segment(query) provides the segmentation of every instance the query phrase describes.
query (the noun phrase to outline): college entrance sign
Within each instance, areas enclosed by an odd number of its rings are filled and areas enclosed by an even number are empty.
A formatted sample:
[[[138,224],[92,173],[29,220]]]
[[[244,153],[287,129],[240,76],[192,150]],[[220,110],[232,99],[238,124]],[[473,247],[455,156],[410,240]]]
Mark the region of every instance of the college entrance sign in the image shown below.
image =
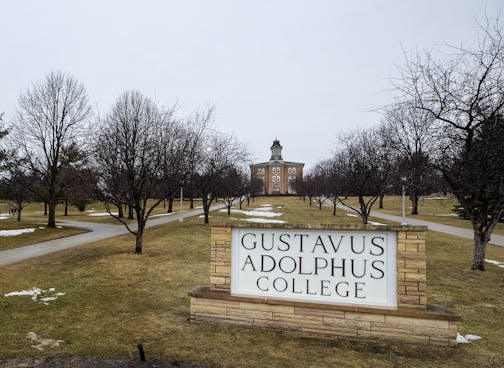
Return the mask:
[[[311,225],[225,224],[211,228],[210,273],[210,285],[197,287],[189,293],[191,297],[190,316],[191,321],[215,322],[262,328],[296,331],[302,334],[360,339],[389,340],[411,343],[450,346],[455,345],[457,315],[439,306],[427,304],[425,237],[426,227],[396,225],[373,226],[369,225]]]
[[[234,228],[232,232],[232,244],[231,295],[264,297],[297,301],[309,301],[334,304],[397,308],[396,290],[396,233],[389,231],[355,231],[279,229]]]

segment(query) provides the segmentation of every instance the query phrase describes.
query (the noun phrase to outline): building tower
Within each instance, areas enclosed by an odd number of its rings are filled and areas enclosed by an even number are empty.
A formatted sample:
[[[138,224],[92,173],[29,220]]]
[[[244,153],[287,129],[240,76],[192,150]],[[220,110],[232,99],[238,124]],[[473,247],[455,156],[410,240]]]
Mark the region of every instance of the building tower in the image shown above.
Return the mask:
[[[271,147],[271,156],[269,162],[258,163],[250,165],[251,175],[251,182],[257,184],[262,188],[259,192],[264,195],[292,195],[296,194],[296,181],[302,180],[304,163],[284,161],[282,157],[282,147],[278,139],[275,139]]]

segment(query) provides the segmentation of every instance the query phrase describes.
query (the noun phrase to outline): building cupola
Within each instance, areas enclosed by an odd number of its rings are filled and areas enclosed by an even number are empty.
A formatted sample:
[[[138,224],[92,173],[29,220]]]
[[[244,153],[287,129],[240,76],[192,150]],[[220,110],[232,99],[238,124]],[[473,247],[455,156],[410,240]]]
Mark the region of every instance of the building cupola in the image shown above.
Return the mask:
[[[281,152],[283,147],[280,144],[279,140],[277,139],[276,138],[273,142],[273,144],[271,147],[271,156],[270,160],[283,160],[282,157]]]

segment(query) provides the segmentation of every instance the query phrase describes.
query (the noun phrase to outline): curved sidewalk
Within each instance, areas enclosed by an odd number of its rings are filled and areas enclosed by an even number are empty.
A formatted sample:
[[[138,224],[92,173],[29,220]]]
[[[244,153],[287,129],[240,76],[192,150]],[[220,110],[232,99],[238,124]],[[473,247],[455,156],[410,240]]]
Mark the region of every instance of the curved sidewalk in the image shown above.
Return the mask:
[[[410,225],[414,225],[427,226],[429,231],[434,231],[456,236],[473,240],[474,239],[474,235],[472,230],[453,226],[420,220],[411,218],[412,217],[406,217],[406,223]],[[370,216],[396,222],[402,223],[403,218],[400,216],[391,215],[378,212],[372,210]],[[491,239],[489,243],[495,245],[500,246],[504,246],[504,235],[492,234]]]
[[[67,221],[62,221],[57,223],[89,230],[89,232],[33,244],[11,249],[0,251],[0,266],[8,265],[28,259],[73,248],[88,243],[109,238],[128,233],[128,231],[125,226],[121,224],[115,225],[108,225],[89,222]],[[177,213],[161,217],[151,218],[147,222],[146,227],[151,227],[202,214],[203,209],[198,209],[185,212]],[[211,207],[211,211],[222,208],[223,204]]]

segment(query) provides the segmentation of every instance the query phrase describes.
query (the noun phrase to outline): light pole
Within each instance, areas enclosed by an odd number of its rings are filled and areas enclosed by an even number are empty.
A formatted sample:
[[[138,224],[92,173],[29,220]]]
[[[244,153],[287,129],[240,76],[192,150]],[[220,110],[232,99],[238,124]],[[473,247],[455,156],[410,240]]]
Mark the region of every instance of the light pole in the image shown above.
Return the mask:
[[[402,225],[406,225],[406,213],[405,196],[405,183],[407,178],[405,177],[401,177],[402,185]]]

